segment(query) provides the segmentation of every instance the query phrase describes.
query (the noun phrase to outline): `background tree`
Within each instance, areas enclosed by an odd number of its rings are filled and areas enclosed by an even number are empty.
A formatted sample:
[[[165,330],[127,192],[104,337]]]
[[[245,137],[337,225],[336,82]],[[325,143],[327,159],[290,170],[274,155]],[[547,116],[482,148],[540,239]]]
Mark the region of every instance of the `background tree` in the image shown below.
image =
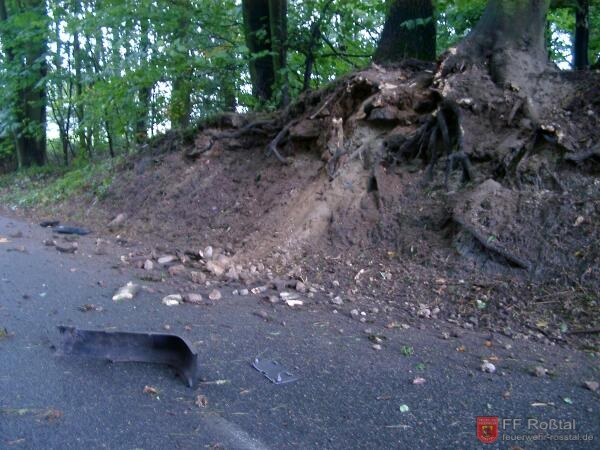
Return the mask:
[[[375,62],[381,63],[401,60],[407,58],[414,58],[429,61],[435,60],[436,54],[436,28],[433,5],[431,0],[395,0],[390,3],[389,10],[379,43],[373,58]]]
[[[285,104],[289,101],[288,87],[286,82],[287,52],[287,0],[243,0],[242,3],[246,44],[250,52],[250,59],[249,66],[254,96],[263,101],[268,101],[273,98],[276,86],[282,91],[280,103]]]
[[[589,49],[589,0],[577,0],[577,4],[575,8],[575,14],[576,18],[575,25],[575,31],[573,55],[573,65],[575,69],[586,69],[589,65],[589,57],[588,53]]]
[[[7,87],[14,90],[8,101],[8,107],[14,123],[12,129],[15,141],[16,156],[19,168],[45,164],[47,160],[46,145],[46,111],[47,101],[46,92],[48,21],[44,0],[28,0],[14,4],[12,10],[7,7],[6,0],[1,0],[0,5],[0,19],[2,23],[2,42],[6,60],[9,64],[7,72]]]

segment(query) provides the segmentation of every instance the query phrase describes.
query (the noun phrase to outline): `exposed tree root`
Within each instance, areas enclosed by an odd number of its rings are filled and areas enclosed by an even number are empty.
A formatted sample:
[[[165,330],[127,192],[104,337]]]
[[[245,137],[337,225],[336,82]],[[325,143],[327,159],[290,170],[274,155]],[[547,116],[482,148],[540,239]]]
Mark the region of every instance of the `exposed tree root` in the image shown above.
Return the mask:
[[[493,244],[494,241],[484,236],[474,228],[458,217],[453,217],[452,220],[471,235],[481,246],[492,254],[500,257],[508,262],[512,266],[523,269],[527,271],[531,270],[531,264],[523,259],[505,250],[498,246]]]
[[[600,142],[590,149],[586,151],[578,153],[565,156],[564,160],[580,165],[585,162],[591,159],[597,163],[600,163]]]
[[[267,156],[273,154],[280,162],[284,164],[288,164],[287,159],[282,156],[278,150],[278,146],[281,142],[288,134],[291,128],[299,122],[298,119],[288,123],[284,128],[280,130],[276,136],[268,145],[265,152]]]
[[[449,187],[449,178],[451,173],[455,168],[458,163],[462,170],[462,180],[463,184],[467,182],[473,181],[475,177],[473,168],[468,156],[462,151],[458,151],[448,156],[446,171],[445,176],[445,184],[447,191]]]
[[[253,133],[262,134],[266,135],[271,133],[271,131],[264,128],[276,125],[277,121],[276,119],[264,119],[252,122],[242,127],[237,130],[230,132],[224,132],[214,135],[214,139],[232,139],[241,137],[252,132]]]

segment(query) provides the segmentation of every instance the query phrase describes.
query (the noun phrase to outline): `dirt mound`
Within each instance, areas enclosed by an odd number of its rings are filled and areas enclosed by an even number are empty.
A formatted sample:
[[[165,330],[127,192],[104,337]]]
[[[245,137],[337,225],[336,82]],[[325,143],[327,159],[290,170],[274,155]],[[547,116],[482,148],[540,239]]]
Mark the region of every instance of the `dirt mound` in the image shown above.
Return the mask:
[[[349,300],[376,308],[418,315],[431,310],[451,321],[507,329],[518,319],[519,327],[534,329],[534,334],[564,338],[566,330],[598,326],[600,279],[600,187],[598,155],[600,104],[592,92],[600,86],[599,73],[547,75],[534,102],[513,86],[496,86],[485,72],[475,67],[464,73],[441,77],[434,65],[409,60],[398,67],[375,66],[349,76],[320,91],[307,93],[293,105],[278,114],[246,116],[226,114],[202,125],[195,136],[168,135],[153,143],[150,150],[128,160],[100,205],[108,217],[125,211],[131,219],[126,233],[167,243],[176,249],[196,251],[207,245],[228,249],[242,268],[263,264],[277,272],[329,287],[335,278]]]

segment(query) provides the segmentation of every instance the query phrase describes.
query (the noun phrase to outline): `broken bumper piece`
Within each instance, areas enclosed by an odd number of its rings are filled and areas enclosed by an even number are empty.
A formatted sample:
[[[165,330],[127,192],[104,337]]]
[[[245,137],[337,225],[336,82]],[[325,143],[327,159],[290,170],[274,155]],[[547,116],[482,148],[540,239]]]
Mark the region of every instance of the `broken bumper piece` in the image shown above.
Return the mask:
[[[171,334],[127,332],[78,329],[70,326],[57,326],[62,338],[61,345],[58,350],[59,355],[73,355],[108,360],[114,362],[136,362],[160,364],[172,366],[189,387],[193,387],[198,377],[197,355],[187,341],[179,336]]]

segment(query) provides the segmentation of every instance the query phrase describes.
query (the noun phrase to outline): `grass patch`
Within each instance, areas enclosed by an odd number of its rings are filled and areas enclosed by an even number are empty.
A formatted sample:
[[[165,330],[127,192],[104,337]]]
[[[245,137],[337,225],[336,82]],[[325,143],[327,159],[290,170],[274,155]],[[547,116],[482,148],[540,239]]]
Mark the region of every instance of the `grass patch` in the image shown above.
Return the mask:
[[[88,195],[93,198],[101,198],[106,195],[112,183],[116,165],[120,163],[120,157],[116,159],[90,163],[81,163],[69,168],[58,166],[52,166],[36,167],[13,173],[0,176],[0,197],[3,203],[12,207],[23,208],[45,206],[59,203],[75,195]]]

